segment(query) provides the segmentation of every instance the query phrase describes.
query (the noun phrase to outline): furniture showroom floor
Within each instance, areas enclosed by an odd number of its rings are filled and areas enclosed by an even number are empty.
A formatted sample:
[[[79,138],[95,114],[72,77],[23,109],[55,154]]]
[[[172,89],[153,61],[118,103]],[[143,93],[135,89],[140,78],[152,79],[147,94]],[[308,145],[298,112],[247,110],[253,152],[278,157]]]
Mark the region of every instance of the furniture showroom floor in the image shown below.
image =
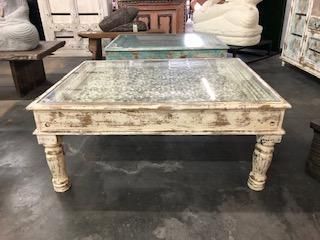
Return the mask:
[[[307,158],[312,138],[312,131],[309,126],[311,119],[320,118],[320,84],[319,80],[295,68],[288,66],[282,67],[278,56],[269,59],[249,65],[294,107],[286,113],[284,127],[287,132],[282,141],[276,148],[272,164],[268,173],[269,179],[264,192],[255,192],[246,187],[247,176],[251,168],[251,157],[255,140],[253,136],[240,137],[236,136],[200,136],[196,137],[172,136],[107,136],[65,137],[66,156],[69,173],[73,186],[70,191],[60,194],[54,192],[49,177],[49,173],[42,146],[37,144],[36,137],[31,135],[35,128],[32,114],[24,108],[50,84],[45,85],[32,92],[22,99],[17,97],[8,64],[1,63],[0,70],[0,240],[28,239],[117,240],[129,239],[144,240],[160,239],[175,240],[226,239],[230,240],[269,239],[275,240],[304,239],[313,240],[320,239],[320,183],[305,174],[305,162]],[[81,62],[84,58],[49,58],[44,61],[48,80],[53,83]]]

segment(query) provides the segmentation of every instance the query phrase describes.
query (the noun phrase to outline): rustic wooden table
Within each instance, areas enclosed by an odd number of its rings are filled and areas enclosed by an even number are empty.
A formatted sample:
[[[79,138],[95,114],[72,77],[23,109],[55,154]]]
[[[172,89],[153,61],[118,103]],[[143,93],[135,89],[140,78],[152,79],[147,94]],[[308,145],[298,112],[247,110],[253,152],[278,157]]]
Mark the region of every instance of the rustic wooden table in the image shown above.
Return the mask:
[[[36,49],[28,51],[0,51],[0,61],[9,61],[13,78],[17,92],[21,96],[25,95],[31,90],[45,81],[46,81],[46,77],[42,59],[44,58],[65,45],[65,41],[42,41]]]
[[[89,42],[88,47],[89,50],[92,54],[92,60],[102,60],[102,39],[109,39],[113,40],[114,39],[121,34],[135,34],[135,35],[139,34],[143,35],[147,34],[162,33],[164,32],[160,30],[148,30],[150,31],[142,32],[109,32],[95,31],[79,32],[78,35],[83,38],[88,38]]]
[[[108,60],[121,60],[144,59],[162,59],[185,58],[214,58],[227,57],[228,46],[222,42],[213,34],[199,33],[182,33],[180,34],[163,34],[141,35],[133,35],[135,34],[127,35],[120,35],[116,38],[105,48],[106,58]]]
[[[69,189],[70,181],[66,171],[62,141],[62,135],[163,135],[257,135],[257,141],[253,156],[253,167],[249,177],[248,184],[251,189],[258,191],[263,189],[266,181],[266,174],[271,162],[275,144],[280,142],[284,131],[282,127],[285,110],[291,106],[245,64],[239,59],[186,59],[164,60],[108,61],[86,61],[71,72],[26,108],[34,112],[36,127],[35,133],[39,143],[44,145],[47,161],[52,174],[54,190],[61,193]]]

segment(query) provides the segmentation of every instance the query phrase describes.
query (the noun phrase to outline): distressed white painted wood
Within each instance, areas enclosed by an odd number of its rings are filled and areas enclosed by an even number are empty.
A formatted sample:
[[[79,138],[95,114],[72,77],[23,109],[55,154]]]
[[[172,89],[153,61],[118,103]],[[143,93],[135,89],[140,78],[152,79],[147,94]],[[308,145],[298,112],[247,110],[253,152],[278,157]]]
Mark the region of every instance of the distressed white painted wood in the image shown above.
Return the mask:
[[[259,135],[253,159],[253,168],[248,183],[249,188],[257,191],[263,189],[266,178],[266,172],[271,162],[274,144],[280,142],[281,136],[285,133],[282,127],[285,110],[291,106],[255,73],[239,59],[177,59],[171,60],[100,61],[88,61],[81,64],[26,108],[34,112],[36,127],[35,133],[39,139],[39,143],[44,145],[46,150],[48,163],[54,177],[55,190],[67,189],[69,185],[67,179],[62,151],[60,138],[54,136],[73,135],[137,135],[141,134],[160,135]]]
[[[39,135],[38,138],[38,143],[43,145],[45,149],[45,151],[47,163],[52,175],[52,179],[53,187],[56,192],[64,192],[68,190],[71,186],[71,184],[67,175],[63,149],[62,144],[62,138],[61,136],[49,135]]]
[[[280,143],[281,141],[282,136],[280,135],[265,135],[261,136],[257,136],[257,141],[253,155],[252,170],[249,175],[248,184],[248,186],[252,189],[256,191],[260,191],[264,189],[265,183],[267,178],[266,174],[269,167],[270,167],[274,150],[274,146],[276,143]]]
[[[281,58],[284,61],[300,68],[320,78],[320,9],[320,0],[292,0],[289,18]]]
[[[63,2],[60,0],[38,0],[39,9],[46,40],[66,40],[66,46],[55,53],[56,56],[89,56],[91,55],[87,48],[88,44],[87,39],[84,39],[78,36],[78,32],[85,31],[95,31],[100,30],[98,24],[105,16],[108,16],[111,10],[111,0],[93,0],[89,1],[85,0],[64,0]]]

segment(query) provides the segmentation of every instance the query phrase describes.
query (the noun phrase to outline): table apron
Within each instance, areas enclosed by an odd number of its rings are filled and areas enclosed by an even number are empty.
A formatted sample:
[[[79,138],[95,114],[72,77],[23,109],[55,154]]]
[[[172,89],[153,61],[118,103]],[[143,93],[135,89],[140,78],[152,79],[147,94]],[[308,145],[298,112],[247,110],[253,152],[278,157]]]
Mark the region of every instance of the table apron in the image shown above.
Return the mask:
[[[146,59],[166,59],[189,58],[227,58],[227,50],[218,49],[216,50],[162,50],[158,50],[138,51],[140,50],[134,51],[105,51],[107,60],[123,60]]]
[[[36,132],[43,133],[54,134],[59,133],[76,134],[82,133],[84,134],[97,133],[95,134],[112,132],[125,133],[171,133],[202,133],[227,132],[232,133],[236,132],[244,134],[264,132],[282,132],[282,126],[285,109],[279,109],[262,110],[258,109],[249,109],[214,110],[216,109],[200,110],[196,109],[190,110],[159,110],[152,109],[148,110],[122,110],[102,111],[88,110],[84,111],[66,110],[34,111],[34,114],[37,128]]]

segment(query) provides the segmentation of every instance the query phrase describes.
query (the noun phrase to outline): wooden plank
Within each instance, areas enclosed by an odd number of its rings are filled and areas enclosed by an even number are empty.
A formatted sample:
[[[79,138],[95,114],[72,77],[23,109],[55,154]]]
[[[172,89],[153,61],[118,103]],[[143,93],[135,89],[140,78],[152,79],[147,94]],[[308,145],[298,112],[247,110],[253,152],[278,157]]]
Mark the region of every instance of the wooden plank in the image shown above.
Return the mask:
[[[102,60],[102,46],[101,39],[94,39],[90,38],[89,40],[89,44],[88,48],[89,50],[92,54],[92,60]]]
[[[26,60],[40,60],[49,55],[52,53],[65,45],[65,41],[41,41],[39,45],[36,49],[28,51],[1,51],[0,54],[0,61],[9,60],[9,61],[13,60],[17,60],[21,61]]]
[[[106,32],[98,31],[80,32],[78,34],[79,36],[85,38],[93,39],[97,39],[108,38],[113,39],[122,34],[140,34],[138,35],[157,33],[164,33],[163,31],[159,30],[149,30],[151,31],[141,32]]]
[[[38,131],[47,133],[54,132],[117,132],[185,132],[243,132],[281,132],[284,110],[228,110],[203,110],[199,110],[155,110],[111,111],[68,111],[64,110],[60,111],[35,111],[35,118]]]

